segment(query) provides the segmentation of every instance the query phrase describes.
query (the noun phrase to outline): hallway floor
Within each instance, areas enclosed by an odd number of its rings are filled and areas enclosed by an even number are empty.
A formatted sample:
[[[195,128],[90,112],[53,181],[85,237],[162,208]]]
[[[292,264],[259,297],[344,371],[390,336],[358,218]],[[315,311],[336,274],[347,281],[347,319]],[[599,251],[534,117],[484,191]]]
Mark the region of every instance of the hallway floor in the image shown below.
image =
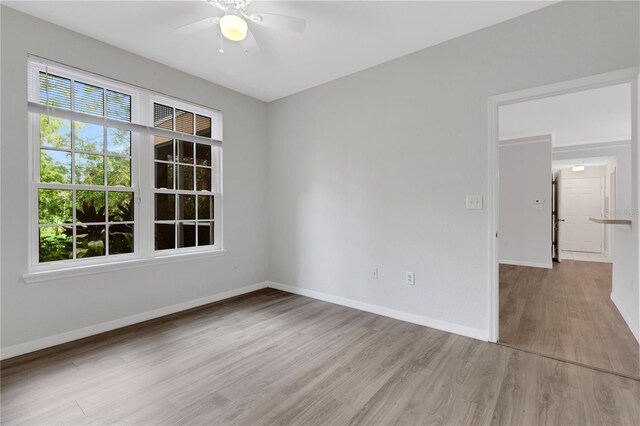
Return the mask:
[[[570,361],[632,377],[640,378],[640,363],[638,343],[610,298],[612,274],[612,264],[567,260],[560,263],[554,263],[554,269],[547,269],[506,265],[500,265],[500,342],[507,345],[556,358]]]

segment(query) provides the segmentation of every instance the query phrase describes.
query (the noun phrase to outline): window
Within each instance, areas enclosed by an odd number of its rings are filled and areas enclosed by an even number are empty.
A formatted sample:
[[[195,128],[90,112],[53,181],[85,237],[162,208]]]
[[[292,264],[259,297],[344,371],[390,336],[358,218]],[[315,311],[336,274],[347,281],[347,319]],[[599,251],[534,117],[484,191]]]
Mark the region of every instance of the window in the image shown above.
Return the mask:
[[[132,185],[131,154],[131,132],[48,115],[40,114],[38,118],[38,139],[39,143],[37,193],[38,217],[38,262],[45,262],[134,253],[134,201],[135,189]],[[40,85],[39,96],[40,103],[94,115],[127,120],[131,120],[131,96],[126,94],[40,71],[38,77]]]
[[[155,190],[154,194],[155,210],[154,224],[155,250],[163,250],[214,245],[215,240],[215,210],[216,201],[214,189],[216,185],[215,178],[218,174],[213,166],[215,154],[211,146],[190,141],[155,136],[154,141],[154,174]],[[207,137],[211,137],[212,118],[154,102],[154,127]]]
[[[221,215],[221,114],[215,111],[54,64],[32,59],[29,65],[29,113],[33,154],[32,207],[33,226],[31,252],[33,270],[105,263],[203,251],[218,251],[222,250]]]

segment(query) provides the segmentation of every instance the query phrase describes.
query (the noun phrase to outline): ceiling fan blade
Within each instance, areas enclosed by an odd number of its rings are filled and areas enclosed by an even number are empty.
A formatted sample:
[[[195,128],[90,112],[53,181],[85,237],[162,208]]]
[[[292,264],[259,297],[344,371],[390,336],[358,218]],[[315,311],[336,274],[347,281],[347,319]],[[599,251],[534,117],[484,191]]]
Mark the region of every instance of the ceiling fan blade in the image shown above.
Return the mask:
[[[181,34],[191,34],[213,27],[219,23],[221,17],[210,17],[200,20],[184,25],[175,28],[175,31]]]
[[[247,32],[245,39],[240,42],[242,48],[245,53],[251,53],[256,52],[260,49],[250,29],[248,29]]]
[[[257,24],[267,27],[300,33],[304,32],[306,25],[306,20],[301,18],[265,13],[256,13],[251,15],[251,19]]]

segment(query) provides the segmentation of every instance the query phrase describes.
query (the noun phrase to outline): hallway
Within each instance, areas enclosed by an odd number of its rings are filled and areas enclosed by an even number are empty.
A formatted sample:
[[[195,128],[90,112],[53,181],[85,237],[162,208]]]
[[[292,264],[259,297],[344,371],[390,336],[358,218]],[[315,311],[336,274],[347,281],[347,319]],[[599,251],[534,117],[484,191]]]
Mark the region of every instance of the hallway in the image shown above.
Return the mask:
[[[554,269],[547,269],[505,265],[500,265],[500,343],[517,348],[564,360],[570,361],[640,379],[639,345],[610,298],[612,265],[607,263],[566,260],[561,263],[554,263]]]

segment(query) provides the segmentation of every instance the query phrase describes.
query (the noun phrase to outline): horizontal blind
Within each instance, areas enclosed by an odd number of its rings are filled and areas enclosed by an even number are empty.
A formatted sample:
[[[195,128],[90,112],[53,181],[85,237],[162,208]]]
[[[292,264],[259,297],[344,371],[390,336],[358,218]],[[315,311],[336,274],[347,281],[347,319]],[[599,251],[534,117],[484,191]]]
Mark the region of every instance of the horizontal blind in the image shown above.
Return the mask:
[[[68,110],[56,107],[45,105],[35,102],[30,101],[28,104],[28,109],[31,113],[47,115],[65,119],[69,119],[102,126],[121,129],[143,134],[187,141],[214,146],[222,146],[222,142],[214,139],[184,133],[165,129],[148,126],[136,123],[127,122],[80,112]]]
[[[140,96],[156,96],[156,92],[114,81],[108,84],[109,79],[97,76],[40,58],[29,56],[29,80],[28,109],[30,113],[44,115],[130,131],[135,133],[193,142],[213,146],[222,147],[222,114],[218,111],[205,107],[209,117],[204,117],[197,114],[193,120],[193,113],[181,111],[176,116],[180,126],[172,127],[163,125],[157,120],[140,118],[141,122],[131,122],[133,118],[131,113],[132,99],[130,93],[136,93]],[[189,117],[194,124],[186,125]]]

